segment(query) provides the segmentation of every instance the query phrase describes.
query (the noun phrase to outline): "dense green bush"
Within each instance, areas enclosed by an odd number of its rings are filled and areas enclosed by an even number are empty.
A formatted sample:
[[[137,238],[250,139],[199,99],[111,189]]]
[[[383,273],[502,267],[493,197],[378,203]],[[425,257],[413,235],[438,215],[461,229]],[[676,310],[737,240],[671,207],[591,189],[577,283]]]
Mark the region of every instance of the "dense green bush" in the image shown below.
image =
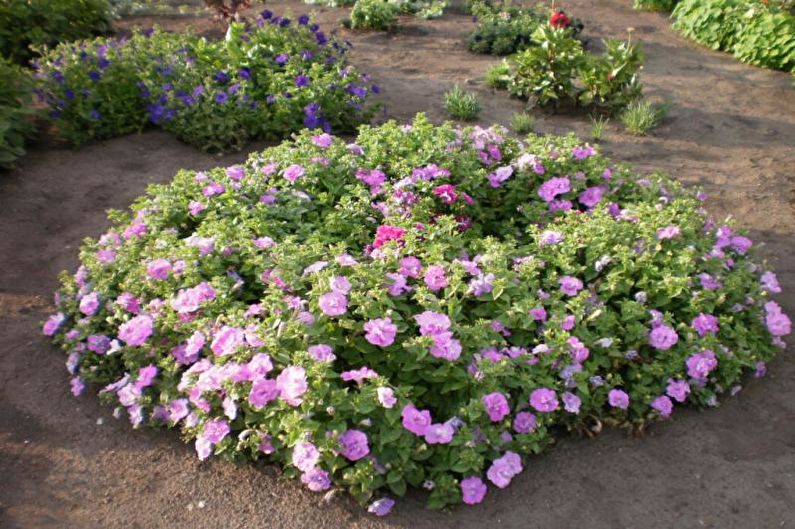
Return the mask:
[[[635,9],[670,12],[680,0],[634,0],[633,5]]]
[[[618,110],[642,96],[642,86],[638,75],[643,63],[643,54],[638,44],[611,39],[604,42],[605,52],[601,57],[587,54],[569,28],[557,28],[545,24],[538,27],[532,36],[533,45],[511,57],[508,63],[498,66],[488,74],[490,86],[498,87],[505,86],[513,96],[529,100],[533,104],[544,106],[569,102],[606,111]]]
[[[366,103],[367,96],[379,89],[345,62],[345,44],[330,40],[304,15],[293,21],[265,11],[254,26],[232,23],[224,41],[211,41],[188,34],[173,34],[157,31],[134,34],[129,40],[99,40],[58,46],[38,63],[39,94],[48,105],[60,136],[76,145],[141,129],[148,121],[174,133],[182,140],[208,151],[237,151],[250,139],[275,139],[304,127],[350,132],[357,125],[370,119],[376,107]]]
[[[420,116],[412,124],[362,128],[355,144],[307,130],[282,145],[252,155],[245,164],[202,172],[180,171],[171,184],[152,186],[128,213],[114,212],[112,229],[82,247],[78,272],[64,275],[55,313],[43,330],[65,349],[75,395],[91,384],[136,426],[146,424],[180,428],[203,460],[211,455],[272,461],[316,491],[343,487],[382,516],[394,501],[382,494],[402,496],[409,486],[428,489],[431,508],[457,502],[480,503],[488,484],[504,489],[522,469],[523,456],[541,451],[566,429],[646,423],[669,415],[681,404],[715,406],[721,396],[738,392],[745,372],[761,375],[792,325],[768,294],[780,291],[775,276],[753,260],[751,239],[708,218],[698,195],[659,175],[639,178],[628,167],[616,166],[576,139],[530,136],[523,144],[500,129],[436,127]]]
[[[396,16],[398,13],[398,8],[392,3],[382,0],[356,0],[351,12],[351,28],[356,29],[383,30],[396,26]]]
[[[61,42],[67,42],[107,33],[112,29],[110,7],[107,0],[3,0],[0,4],[0,54],[19,64],[25,64],[35,55],[29,47],[53,46]]]
[[[25,141],[32,131],[30,120],[32,116],[31,97],[32,84],[29,73],[4,58],[0,57],[0,168],[6,168],[11,166],[15,160],[24,154]]]
[[[723,50],[732,53],[741,61],[764,67],[789,71],[795,68],[795,16],[791,2],[761,2],[754,0],[681,0],[672,13],[674,20],[673,27],[686,36],[710,48]]]

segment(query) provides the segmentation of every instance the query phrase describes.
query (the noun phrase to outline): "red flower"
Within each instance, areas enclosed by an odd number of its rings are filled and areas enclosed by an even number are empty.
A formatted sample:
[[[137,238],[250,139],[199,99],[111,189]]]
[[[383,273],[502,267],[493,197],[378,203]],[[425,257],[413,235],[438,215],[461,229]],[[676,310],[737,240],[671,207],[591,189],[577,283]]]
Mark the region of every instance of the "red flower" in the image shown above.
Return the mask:
[[[568,27],[570,24],[570,18],[561,10],[560,10],[553,13],[550,17],[549,24],[554,28],[559,29]]]

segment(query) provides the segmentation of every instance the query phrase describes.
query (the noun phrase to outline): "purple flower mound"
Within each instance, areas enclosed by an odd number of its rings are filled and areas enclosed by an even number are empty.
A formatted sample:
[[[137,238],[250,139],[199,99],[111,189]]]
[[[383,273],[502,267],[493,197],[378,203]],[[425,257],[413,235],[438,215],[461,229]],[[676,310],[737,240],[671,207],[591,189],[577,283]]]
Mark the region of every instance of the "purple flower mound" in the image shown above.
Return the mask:
[[[774,273],[754,260],[755,246],[733,226],[717,224],[706,215],[701,196],[660,175],[642,178],[572,137],[514,140],[500,128],[433,126],[421,115],[411,124],[390,123],[365,130],[352,142],[319,130],[307,130],[279,146],[252,155],[245,163],[199,172],[181,171],[170,184],[155,187],[98,239],[84,244],[79,269],[64,277],[53,314],[42,323],[42,332],[65,350],[69,389],[76,397],[98,392],[136,427],[147,425],[177,429],[193,442],[198,459],[235,456],[277,464],[313,493],[344,487],[374,516],[386,516],[410,487],[425,489],[430,507],[488,502],[489,490],[508,487],[533,460],[527,456],[550,446],[564,431],[601,423],[642,425],[673,416],[684,406],[712,406],[736,392],[745,373],[761,378],[791,330],[791,320],[774,298],[783,291]],[[309,70],[299,49],[284,60],[287,80]],[[235,85],[238,67],[225,69],[225,87]],[[286,29],[312,28],[298,21]],[[303,117],[322,115],[311,106]],[[340,64],[339,80],[348,74]]]

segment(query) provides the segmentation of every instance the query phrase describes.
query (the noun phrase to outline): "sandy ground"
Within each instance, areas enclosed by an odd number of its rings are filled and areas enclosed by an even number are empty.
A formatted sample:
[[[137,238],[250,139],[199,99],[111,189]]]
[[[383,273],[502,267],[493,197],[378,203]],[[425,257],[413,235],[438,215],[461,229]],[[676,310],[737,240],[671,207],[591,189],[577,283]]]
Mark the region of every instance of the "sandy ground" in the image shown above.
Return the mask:
[[[795,361],[788,351],[770,365],[770,375],[761,381],[747,381],[746,389],[714,410],[677,412],[675,420],[655,425],[641,438],[610,430],[595,440],[566,439],[546,454],[533,458],[507,491],[491,490],[482,505],[443,512],[425,511],[420,493],[409,496],[384,520],[367,515],[343,494],[326,502],[297,483],[280,479],[274,468],[198,461],[189,446],[181,444],[174,432],[134,431],[91,396],[74,399],[69,393],[63,356],[38,333],[60,270],[74,268],[81,238],[98,235],[106,225],[104,209],[125,207],[151,182],[167,182],[179,167],[199,169],[242,160],[246,154],[218,158],[199,153],[162,132],[154,131],[104,142],[75,151],[44,144],[34,147],[16,171],[0,175],[0,527],[6,528],[337,528],[405,527],[410,529],[455,527],[558,528],[795,528]],[[795,237],[795,95],[789,75],[742,65],[726,55],[705,50],[675,34],[662,14],[632,12],[629,1],[568,1],[565,7],[585,21],[587,37],[621,36],[629,25],[643,42],[648,62],[643,76],[649,96],[673,101],[670,118],[648,138],[627,137],[612,123],[601,147],[616,159],[630,161],[642,170],[662,169],[686,182],[703,186],[713,198],[708,205],[718,218],[731,214],[765,245],[763,252],[777,270],[786,294],[779,299],[789,313],[795,315]],[[456,82],[466,82],[483,96],[481,123],[504,122],[523,105],[487,88],[479,80],[494,58],[469,54],[462,43],[473,22],[455,11],[434,22],[402,18],[400,30],[391,34],[338,32],[355,43],[351,61],[381,83],[388,116],[406,120],[420,110],[441,121],[440,95]],[[589,122],[583,117],[537,114],[539,131],[587,133]],[[213,26],[200,19],[159,20],[169,28],[192,23],[204,32]],[[345,10],[321,10],[320,21],[330,30]],[[280,12],[286,4],[297,14],[309,8],[292,1],[270,7]]]

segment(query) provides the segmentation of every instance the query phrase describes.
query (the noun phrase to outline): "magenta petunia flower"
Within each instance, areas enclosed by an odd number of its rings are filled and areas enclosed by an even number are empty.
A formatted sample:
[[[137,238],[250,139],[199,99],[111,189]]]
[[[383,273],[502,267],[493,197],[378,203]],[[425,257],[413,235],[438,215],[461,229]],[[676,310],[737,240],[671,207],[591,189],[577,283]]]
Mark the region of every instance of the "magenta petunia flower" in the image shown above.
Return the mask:
[[[710,314],[702,313],[692,320],[691,325],[693,328],[702,337],[708,334],[717,334],[719,331],[719,323],[717,318]]]
[[[293,164],[284,169],[283,174],[284,178],[291,182],[294,182],[305,174],[305,169],[301,165]]]
[[[212,444],[216,444],[222,441],[230,432],[230,428],[227,421],[220,419],[216,419],[205,423],[201,436],[203,439]]]
[[[425,441],[429,444],[447,444],[452,441],[453,436],[455,432],[454,428],[450,425],[446,423],[436,423],[426,426],[424,437]]]
[[[761,287],[765,290],[772,293],[780,293],[781,289],[775,272],[767,271],[761,275],[760,282]]]
[[[309,490],[316,492],[328,490],[331,486],[331,480],[328,472],[318,467],[315,467],[303,473],[300,480],[306,485]]]
[[[336,357],[333,352],[333,350],[329,345],[325,344],[317,344],[319,345],[309,346],[308,351],[313,358],[318,361],[323,362],[330,362],[335,361]]]
[[[671,415],[673,408],[673,404],[668,396],[663,395],[657,397],[652,401],[651,406],[654,409],[659,412],[662,417],[668,417]]]
[[[656,235],[659,240],[672,239],[681,235],[681,231],[679,227],[672,225],[666,227],[658,229]]]
[[[530,394],[529,401],[530,405],[539,412],[546,413],[552,412],[558,409],[559,403],[555,391],[547,388],[537,388]]]
[[[433,342],[434,342],[430,349],[430,352],[432,356],[450,361],[454,361],[458,359],[462,351],[462,347],[460,341],[454,338],[452,332],[443,332],[432,336]]]
[[[536,321],[542,321],[540,322],[546,321],[547,317],[547,313],[544,307],[536,307],[529,311],[530,316]]]
[[[378,377],[378,373],[366,366],[360,368],[355,370],[351,370],[342,372],[340,376],[343,381],[354,381],[360,385],[367,379]]]
[[[308,387],[305,368],[298,366],[287,366],[277,377],[276,382],[276,386],[282,399],[292,406],[300,405],[302,401],[302,395],[307,391]]]
[[[427,310],[413,317],[420,328],[420,334],[424,336],[433,336],[448,331],[451,325],[451,319],[445,314]]]
[[[432,190],[433,194],[438,197],[446,204],[451,204],[455,202],[458,197],[455,186],[448,184],[444,184],[438,186]]]
[[[419,410],[412,405],[414,404],[407,404],[402,410],[401,414],[403,427],[418,436],[424,436],[428,426],[431,424],[432,420],[430,411],[426,410]]]
[[[546,231],[541,234],[539,241],[541,245],[554,245],[559,243],[563,241],[565,237],[561,233],[554,231]]]
[[[368,443],[368,439],[365,433],[358,430],[347,430],[340,436],[338,440],[341,447],[340,453],[351,461],[356,461],[368,455],[370,451]]]
[[[331,146],[333,142],[333,137],[327,133],[323,133],[323,134],[312,136],[312,140],[313,144],[319,147],[323,148],[327,148]]]
[[[560,288],[561,292],[569,296],[575,296],[579,291],[583,289],[583,284],[581,280],[572,276],[564,276],[559,280]]]
[[[462,493],[462,501],[468,505],[472,505],[481,503],[487,492],[487,486],[478,476],[471,476],[461,481],[460,486]]]
[[[710,350],[705,350],[692,355],[686,360],[686,364],[689,376],[697,380],[705,381],[710,372],[716,368],[718,364],[718,359],[714,352]]]
[[[387,317],[368,321],[364,324],[365,338],[369,343],[382,347],[390,346],[394,341],[397,331],[397,326],[392,323],[391,319]]]
[[[667,384],[666,393],[668,396],[681,403],[685,401],[691,390],[687,381],[679,379],[669,379]]]
[[[318,303],[321,310],[328,316],[339,316],[347,312],[347,299],[345,295],[338,292],[330,292],[320,296]]]
[[[73,396],[77,397],[81,395],[85,389],[85,385],[81,377],[75,377],[70,380],[71,392]]]
[[[344,276],[335,276],[330,279],[330,287],[333,292],[336,292],[344,295],[348,294],[352,287],[350,281]]]
[[[90,292],[81,298],[79,305],[80,312],[87,316],[93,316],[98,311],[99,305],[99,297],[98,293],[94,292]]]
[[[42,331],[45,336],[52,336],[57,333],[63,323],[66,319],[66,315],[60,311],[59,313],[51,315],[46,321],[43,326],[43,331]]]
[[[578,196],[578,201],[584,205],[589,208],[593,208],[602,198],[603,190],[600,186],[594,186],[588,188],[584,191]]]
[[[514,430],[518,433],[530,433],[536,428],[537,422],[535,415],[530,412],[523,411],[516,414],[514,418],[513,425]]]
[[[423,277],[424,281],[430,290],[435,291],[441,290],[447,286],[449,282],[445,274],[444,268],[438,265],[430,265],[426,270]]]
[[[651,330],[649,334],[649,342],[651,346],[659,350],[667,350],[669,349],[678,342],[678,336],[674,329],[661,323],[660,325]]]
[[[553,201],[556,196],[570,191],[571,187],[569,179],[566,177],[554,177],[544,182],[540,187],[537,194],[548,203]]]
[[[248,398],[249,403],[256,409],[260,409],[278,397],[280,393],[276,380],[261,378],[253,382]]]
[[[488,479],[495,485],[500,488],[504,488],[509,485],[513,477],[519,474],[523,470],[520,456],[514,452],[508,451],[501,457],[494,460],[487,472]]]
[[[313,470],[320,458],[320,452],[312,442],[302,441],[293,446],[292,459],[292,464],[304,473]]]
[[[608,394],[608,401],[610,406],[624,410],[628,409],[630,401],[630,397],[625,391],[618,389],[611,389]]]
[[[402,228],[388,225],[382,225],[377,228],[373,246],[375,248],[379,248],[393,240],[401,243],[406,232],[406,230]]]
[[[245,331],[237,327],[224,326],[215,332],[210,348],[216,356],[227,356],[235,353],[239,347],[245,344]]]
[[[147,315],[140,315],[133,318],[119,327],[118,338],[129,346],[139,346],[144,344],[153,333],[153,319]]]
[[[419,278],[421,273],[422,265],[421,261],[417,258],[413,256],[408,256],[400,260],[399,265],[399,269],[398,273],[406,277]]]
[[[510,414],[510,409],[507,398],[501,393],[497,392],[493,392],[483,396],[481,400],[492,422],[498,422]]]
[[[766,314],[765,315],[765,322],[769,332],[776,337],[781,337],[790,334],[791,330],[791,321],[788,316],[784,314],[780,306],[774,301],[768,301],[764,306]]]

